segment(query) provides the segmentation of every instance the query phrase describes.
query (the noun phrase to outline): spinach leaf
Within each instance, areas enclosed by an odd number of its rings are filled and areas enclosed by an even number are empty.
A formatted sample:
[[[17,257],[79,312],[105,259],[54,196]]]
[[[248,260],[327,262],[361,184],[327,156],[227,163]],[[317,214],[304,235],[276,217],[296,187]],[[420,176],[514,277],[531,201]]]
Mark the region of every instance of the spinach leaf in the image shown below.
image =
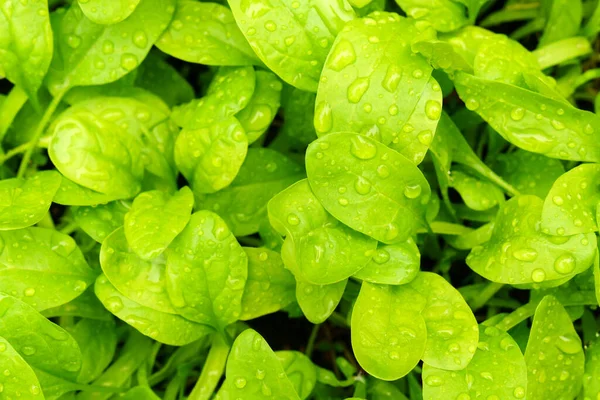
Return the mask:
[[[0,205],[0,230],[10,230],[24,228],[36,224],[45,216],[49,209],[52,201],[61,184],[61,177],[56,171],[42,171],[26,179],[20,178],[5,179],[0,182],[0,199],[2,199]]]
[[[530,336],[525,353],[528,375],[527,398],[532,399],[543,399],[549,396],[565,399],[575,397],[581,389],[581,379],[584,373],[584,364],[585,360],[580,338],[575,331],[568,315],[562,305],[553,296],[546,296],[539,304],[536,309]]]
[[[306,164],[308,179],[316,197],[333,216],[352,228],[384,243],[390,244],[405,241],[420,228],[425,226],[425,211],[431,195],[430,187],[420,170],[408,159],[399,153],[368,137],[349,133],[337,133],[321,137],[310,145],[306,154]]]
[[[223,329],[240,318],[242,310],[241,303],[248,275],[248,257],[221,218],[212,212],[203,210],[193,214],[188,224],[178,237],[173,241],[166,255],[166,280],[167,292],[175,310],[186,318],[219,329]]]

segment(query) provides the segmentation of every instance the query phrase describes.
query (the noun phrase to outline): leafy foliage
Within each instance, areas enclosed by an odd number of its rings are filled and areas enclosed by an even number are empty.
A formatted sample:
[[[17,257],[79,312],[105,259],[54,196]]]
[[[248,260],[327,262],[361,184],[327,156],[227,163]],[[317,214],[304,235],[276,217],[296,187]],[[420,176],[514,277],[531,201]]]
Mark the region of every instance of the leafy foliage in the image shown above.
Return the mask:
[[[600,399],[600,259],[598,229],[600,210],[600,57],[600,0],[6,0],[0,3],[0,399],[53,400],[264,400],[413,400]]]

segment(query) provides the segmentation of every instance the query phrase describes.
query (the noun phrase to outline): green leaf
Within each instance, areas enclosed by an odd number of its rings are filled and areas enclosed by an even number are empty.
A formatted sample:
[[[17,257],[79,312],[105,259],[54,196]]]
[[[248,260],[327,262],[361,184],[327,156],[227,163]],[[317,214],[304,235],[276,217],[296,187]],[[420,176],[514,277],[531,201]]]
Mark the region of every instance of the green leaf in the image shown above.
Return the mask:
[[[81,383],[87,383],[98,378],[102,373],[111,363],[115,354],[117,343],[117,333],[114,321],[101,321],[83,318],[69,331],[77,342],[82,353],[82,365],[78,376],[77,381]]]
[[[455,30],[469,23],[469,18],[467,18],[464,6],[458,4],[454,1],[450,0],[434,0],[424,3],[419,0],[396,0],[396,2],[408,16],[418,21],[423,21],[431,25],[437,30],[443,32],[447,32]]]
[[[396,286],[378,285],[364,282],[353,309],[351,325],[352,337],[352,346],[354,354],[361,366],[371,375],[384,380],[396,380],[410,372],[417,364],[425,352],[427,337],[427,327],[419,312],[424,306],[425,299],[412,288],[405,288],[406,285]]]
[[[61,177],[56,171],[43,171],[36,173],[27,179],[19,178],[5,179],[0,181],[0,230],[9,230],[25,228],[32,225],[36,224],[46,216],[53,199],[61,184]]]
[[[236,116],[242,125],[248,137],[249,144],[258,140],[267,130],[276,116],[280,105],[281,93],[283,86],[278,77],[273,73],[260,70],[256,72],[256,84],[254,93],[247,106],[241,111]]]
[[[279,253],[265,248],[243,248],[248,258],[248,275],[241,302],[242,306],[242,311],[240,316],[240,320],[249,320],[278,311],[294,301],[295,299],[295,281],[293,275],[285,269]]]
[[[307,356],[297,351],[278,351],[274,353],[282,365],[288,378],[294,387],[295,390],[301,399],[307,399],[311,394],[315,386],[317,379],[317,372],[315,366]]]
[[[178,314],[173,306],[167,292],[166,269],[166,257],[161,254],[156,258],[148,260],[140,258],[127,241],[123,227],[116,230],[104,240],[100,253],[100,263],[105,276],[116,289],[129,299],[145,307],[158,311],[171,314]]]
[[[348,133],[337,133],[321,137],[310,145],[306,153],[306,163],[307,173],[312,190],[328,212],[345,224],[354,229],[387,244],[405,241],[420,228],[425,226],[425,211],[431,195],[430,187],[420,170],[408,159],[402,155],[378,142],[365,136]]]
[[[489,181],[483,180],[469,172],[465,169],[457,168],[452,170],[451,175],[452,180],[451,185],[460,195],[467,207],[477,211],[484,211],[497,206],[504,202],[504,194],[500,189]]]
[[[194,98],[194,90],[190,83],[172,66],[157,52],[150,52],[144,61],[137,70],[138,72],[135,81],[135,85],[145,89],[157,95],[171,107],[190,101]]]
[[[335,38],[347,22],[355,18],[354,9],[344,0],[333,2],[318,0],[311,0],[292,2],[277,0],[254,2],[243,0],[229,0],[228,2],[238,25],[256,54],[270,69],[288,83],[300,89],[315,92],[324,61]]]
[[[179,0],[172,20],[169,26],[157,42],[157,47],[162,51],[176,58],[189,62],[210,65],[227,66],[259,65],[260,62],[237,25],[230,10],[222,5],[214,3],[201,3],[189,0]]]
[[[283,366],[278,357],[269,346],[262,336],[252,329],[247,329],[238,336],[233,345],[226,368],[226,380],[224,386],[229,395],[231,399],[242,398],[246,400],[261,400],[268,396],[283,400],[299,400],[300,398],[296,392],[293,383],[287,376]]]
[[[193,195],[189,187],[184,187],[172,196],[167,193],[156,190],[142,193],[135,198],[131,207],[124,218],[124,233],[130,247],[139,257],[145,260],[153,259],[159,256],[185,227],[189,221],[194,201]]]
[[[141,0],[112,0],[108,2],[105,2],[101,0],[78,0],[78,3],[86,17],[91,21],[97,24],[102,24],[106,25],[115,24],[122,21],[131,15],[139,4]]]
[[[106,308],[117,317],[133,327],[143,334],[161,343],[176,346],[183,346],[199,339],[213,332],[209,326],[193,322],[178,315],[165,313],[139,304],[129,299],[119,292],[108,280],[105,275],[100,275],[96,281],[95,288],[95,293]]]
[[[23,302],[11,296],[0,293],[0,337],[10,344],[31,367],[46,373],[53,377],[75,381],[81,367],[82,362],[81,353],[76,342],[64,329],[41,316],[35,309]]]
[[[583,380],[583,397],[592,399],[597,398],[600,393],[600,341],[597,336],[587,347],[585,353],[585,372]]]
[[[92,284],[97,274],[88,265],[82,253],[72,238],[55,230],[33,227],[14,231],[0,231],[0,266],[0,292],[9,293],[39,311],[65,304],[79,296],[88,286]]]
[[[450,371],[433,367],[425,363],[423,369],[423,396],[424,400],[445,399],[461,399],[476,398],[482,394],[488,397],[502,399],[525,399],[527,392],[527,367],[523,356],[517,344],[509,334],[491,326],[479,325],[479,342],[472,360],[462,371]]]
[[[416,164],[422,161],[433,138],[441,112],[442,93],[439,85],[431,76],[432,69],[424,58],[413,55],[409,42],[399,41],[399,37],[410,38],[420,34],[412,21],[392,13],[380,13],[350,22],[338,36],[326,61],[316,98],[315,127],[319,136],[334,132],[356,132],[373,138],[397,151]]]
[[[112,25],[100,25],[89,20],[83,13],[79,3],[74,2],[53,28],[56,34],[55,55],[47,79],[51,92],[62,92],[72,87],[105,84],[115,81],[138,67],[172,18],[175,7],[175,0],[140,0],[138,5],[128,18]],[[124,45],[127,50],[122,51]],[[115,2],[111,1],[109,7]]]
[[[142,153],[141,125],[128,124],[126,130],[115,122],[129,122],[129,112],[144,106],[135,100],[123,98],[118,99],[105,97],[94,99],[76,105],[61,114],[53,123],[50,129],[52,136],[49,149],[50,158],[61,173],[74,182],[87,188],[107,195],[111,198],[130,198],[139,192],[144,172]],[[151,116],[148,110],[139,109],[143,116]]]
[[[217,329],[222,329],[239,319],[242,311],[241,302],[248,274],[248,257],[221,218],[212,212],[203,210],[193,214],[187,226],[173,242],[167,253],[167,262],[166,279],[168,293],[172,303],[178,313],[191,320],[211,326]]]
[[[268,204],[268,212],[271,225],[282,235],[287,236],[283,247],[287,247],[287,251],[282,251],[282,257],[286,268],[290,269],[299,280],[308,282],[317,285],[328,285],[342,281],[356,273],[368,263],[377,245],[376,241],[347,227],[331,216],[323,207],[312,192],[307,180],[301,180],[273,197]]]
[[[93,285],[91,285],[80,295],[71,301],[60,306],[47,309],[42,311],[41,314],[48,318],[69,316],[70,317],[79,317],[104,321],[108,321],[112,320],[112,317],[95,295]]]
[[[401,285],[412,281],[417,275],[420,269],[420,264],[421,256],[418,248],[413,239],[409,238],[406,242],[388,245],[379,242],[377,249],[370,262],[362,269],[355,274],[354,277],[372,283],[394,285]]]
[[[53,54],[53,34],[49,19],[48,0],[34,0],[27,2],[15,0],[9,0],[2,3],[0,10],[0,74],[25,91],[33,103],[37,105],[37,93],[48,70]]]
[[[226,222],[235,236],[245,236],[258,232],[260,224],[267,216],[267,203],[275,195],[293,183],[303,178],[304,174],[300,166],[285,156],[273,150],[262,148],[250,148],[244,161],[231,185],[213,194],[198,194],[198,203],[202,208],[209,209],[220,215]]]
[[[600,189],[596,183],[600,174],[600,164],[582,164],[561,175],[554,183],[544,202],[542,214],[542,229],[551,234],[571,236],[576,234],[593,232],[598,230],[596,218],[596,208],[600,200]]]
[[[175,108],[171,118],[182,128],[195,129],[209,127],[219,122],[223,119],[233,116],[245,108],[250,103],[256,87],[256,73],[252,67],[220,67],[211,81],[206,96]]]
[[[582,0],[542,0],[542,9],[545,19],[545,28],[539,42],[539,46],[543,46],[556,41],[574,36],[578,33],[582,19]]]
[[[451,370],[459,370],[468,365],[472,358],[478,339],[477,321],[464,299],[454,287],[439,275],[428,272],[420,272],[416,278],[407,285],[399,286],[400,290],[405,290],[409,293],[414,290],[418,294],[415,302],[417,307],[421,305],[421,315],[426,325],[427,333],[427,339],[424,353],[421,358],[425,363],[435,367]]]
[[[572,236],[552,236],[542,232],[541,226],[542,200],[535,196],[523,195],[511,199],[499,210],[491,239],[482,245],[474,248],[467,258],[467,264],[477,273],[494,282],[513,284],[560,284],[591,267],[596,249],[596,244],[593,234],[580,234]]]
[[[0,368],[4,371],[9,371],[0,376],[0,385],[2,392],[16,396],[20,399],[27,400],[35,399],[36,400],[44,400],[45,398],[41,391],[38,379],[34,371],[28,364],[6,339],[0,337]]]
[[[525,150],[546,155],[547,157],[579,161],[600,161],[600,149],[592,134],[600,130],[600,118],[592,113],[574,108],[563,103],[533,92],[503,83],[486,80],[462,73],[458,73],[455,80],[457,91],[469,109],[474,110],[508,141]]]
[[[525,354],[525,359],[527,364],[528,376],[527,398],[532,400],[552,398],[561,399],[572,399],[579,393],[584,372],[584,365],[585,359],[580,338],[575,330],[567,313],[562,305],[553,296],[546,296],[536,308],[530,335]]]
[[[63,176],[59,187],[53,200],[55,203],[63,205],[80,206],[92,206],[100,204],[105,204],[120,198],[122,196],[108,195],[89,189],[74,182]]]
[[[92,206],[72,207],[74,219],[77,224],[82,230],[99,243],[103,242],[105,238],[118,228],[124,225],[124,218],[129,208],[120,201],[116,201],[103,205]]]
[[[285,84],[282,96],[282,108],[284,120],[280,133],[280,137],[285,137],[290,139],[303,145],[307,145],[317,138],[316,132],[314,126],[314,113],[316,94],[311,92],[307,92]]]
[[[248,145],[247,137],[241,124],[236,118],[230,117],[205,128],[195,129],[183,129],[179,135],[175,144],[175,161],[178,168],[190,183],[196,193],[213,193],[230,185],[237,175],[246,156]]]
[[[121,396],[119,398],[123,400],[158,400],[160,399],[149,387],[145,386],[138,386],[131,389]]]
[[[516,188],[520,193],[525,194],[535,195],[541,198],[545,198],[556,180],[565,172],[562,163],[558,160],[549,158],[539,154],[532,153],[519,149],[510,153],[503,153],[498,156],[494,165],[494,169],[510,184]]]

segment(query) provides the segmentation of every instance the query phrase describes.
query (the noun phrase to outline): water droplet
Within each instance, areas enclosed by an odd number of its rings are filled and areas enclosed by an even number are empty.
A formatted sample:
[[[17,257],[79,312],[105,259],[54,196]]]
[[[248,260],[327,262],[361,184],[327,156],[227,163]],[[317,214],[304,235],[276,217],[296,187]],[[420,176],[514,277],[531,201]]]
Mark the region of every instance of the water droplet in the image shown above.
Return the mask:
[[[30,390],[30,392],[34,395],[39,395],[41,391],[39,387],[36,385],[31,385]]]
[[[138,60],[136,56],[132,54],[128,53],[126,53],[122,55],[121,60],[121,65],[125,70],[130,71],[134,70],[138,65]]]
[[[102,50],[104,54],[112,54],[114,51],[114,43],[111,41],[107,40],[103,43]]]
[[[358,176],[356,181],[354,187],[357,193],[363,195],[365,195],[369,193],[371,189],[371,184],[364,178],[360,176]]]
[[[579,337],[575,337],[574,335],[569,334],[567,335],[563,335],[559,336],[556,342],[556,347],[561,351],[566,354],[576,354],[583,350],[581,344]]]
[[[265,29],[270,32],[274,32],[277,28],[277,26],[275,22],[273,21],[267,21],[264,25]]]
[[[397,105],[393,104],[388,109],[388,111],[391,116],[395,116],[396,115],[399,113],[399,109]]]
[[[553,127],[557,130],[562,130],[566,127],[565,126],[561,121],[556,120],[552,120],[551,123]]]
[[[339,204],[343,206],[347,206],[349,202],[348,201],[346,198],[339,198],[338,201]]]
[[[6,351],[7,347],[5,343],[0,342],[0,352],[2,352]]]
[[[400,82],[402,76],[402,72],[401,68],[396,65],[390,65],[387,70],[384,78],[382,81],[382,87],[387,91],[391,93],[395,92]]]
[[[24,295],[28,297],[31,297],[35,295],[36,291],[34,288],[28,288],[24,290]]]
[[[404,196],[410,199],[414,199],[420,196],[422,191],[422,187],[418,184],[414,184],[416,185],[407,185],[404,190]]]
[[[367,160],[371,159],[375,157],[377,153],[377,147],[372,141],[361,135],[355,135],[351,137],[351,147],[350,151],[355,157],[361,160]]]
[[[534,249],[530,248],[523,248],[525,249],[520,249],[513,252],[513,257],[519,261],[532,262],[536,260],[538,256],[538,252]]]
[[[468,109],[472,111],[473,111],[479,108],[480,104],[478,100],[474,98],[468,98],[465,104],[467,108]]]
[[[558,196],[553,196],[552,200],[554,204],[560,206],[564,203],[564,199],[562,197],[557,195]]]
[[[345,67],[352,64],[356,61],[356,56],[354,48],[351,42],[347,41],[349,40],[342,39],[331,52],[328,58],[328,62],[327,63],[328,67],[332,69],[337,72],[341,71]]]
[[[441,114],[442,108],[439,102],[432,100],[428,100],[426,103],[425,109],[425,113],[428,118],[432,120],[437,120],[440,118]]]
[[[524,118],[525,112],[524,108],[518,107],[512,110],[510,114],[511,118],[515,121],[519,121]]]
[[[525,397],[526,393],[525,389],[524,388],[519,386],[520,387],[516,387],[513,392],[513,396],[518,399],[522,399]]]
[[[425,382],[427,385],[435,387],[440,386],[443,384],[443,379],[440,377],[436,375],[429,375],[425,380]]]
[[[573,272],[576,266],[576,261],[574,257],[570,254],[563,254],[556,259],[554,263],[554,269],[558,272],[562,274],[569,274]]]
[[[386,165],[382,164],[377,167],[377,173],[379,177],[383,179],[387,178],[390,174],[389,169]]]
[[[34,347],[28,346],[26,346],[21,349],[21,350],[24,355],[29,356],[30,356],[36,353],[36,349]]]
[[[111,311],[114,314],[120,312],[123,308],[124,306],[122,301],[119,297],[113,296],[106,300],[106,306],[110,312]]]
[[[370,81],[368,77],[361,77],[363,78],[358,78],[348,86],[347,94],[348,100],[352,103],[358,103],[362,98],[368,89],[370,84]]]
[[[148,44],[148,40],[146,35],[143,31],[139,31],[134,34],[133,39],[133,43],[139,48],[144,49]]]
[[[76,35],[68,35],[67,40],[67,42],[68,46],[74,49],[78,48],[81,44],[82,40],[81,37],[80,37]]]
[[[272,392],[270,388],[264,383],[263,384],[261,388],[261,393],[266,396],[271,396],[272,394]]]
[[[425,130],[420,132],[417,136],[418,139],[420,143],[426,146],[430,145],[433,139],[433,134],[431,130]]]
[[[318,103],[315,109],[314,122],[314,126],[318,133],[325,133],[329,132],[332,128],[333,122],[332,111],[331,107],[327,101],[322,101]]]
[[[384,249],[378,249],[373,257],[373,261],[378,264],[383,264],[390,260],[390,256],[389,252]]]
[[[265,371],[261,369],[257,369],[256,373],[256,377],[257,379],[262,380],[265,378],[266,374],[266,372]]]
[[[538,283],[544,281],[546,275],[543,269],[537,268],[532,271],[531,278],[533,281]]]
[[[245,378],[241,377],[239,377],[235,379],[234,383],[237,388],[242,389],[246,386],[247,382]]]
[[[412,74],[413,77],[417,79],[419,79],[423,77],[423,71],[419,69],[415,69]]]

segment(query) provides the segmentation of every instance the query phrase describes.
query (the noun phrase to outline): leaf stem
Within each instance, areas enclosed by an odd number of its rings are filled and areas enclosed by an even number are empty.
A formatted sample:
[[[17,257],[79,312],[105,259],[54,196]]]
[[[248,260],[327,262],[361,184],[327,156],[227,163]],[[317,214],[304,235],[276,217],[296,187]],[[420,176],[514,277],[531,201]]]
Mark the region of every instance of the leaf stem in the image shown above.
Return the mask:
[[[309,358],[311,358],[312,353],[314,349],[315,342],[320,328],[321,324],[315,324],[312,329],[307,345],[305,352],[306,356]]]
[[[19,87],[21,86],[14,86],[3,103],[2,107],[0,107],[0,143],[1,143],[12,122],[16,116],[28,99],[28,97],[24,90]]]
[[[7,153],[0,155],[0,164],[2,164],[9,159],[19,154],[24,152],[29,149],[31,143],[27,142],[26,142],[8,151]]]
[[[502,319],[496,326],[498,328],[507,331],[534,315],[536,309],[538,304],[537,302],[530,302],[520,307]]]
[[[472,310],[475,311],[479,309],[485,305],[504,285],[503,283],[490,282],[470,303]]]
[[[27,168],[33,151],[52,116],[56,110],[62,99],[68,90],[68,88],[58,93],[58,94],[54,97],[45,111],[42,118],[37,126],[32,138],[27,144],[28,146],[21,161],[18,172],[17,177],[23,177],[24,174]]]
[[[213,338],[213,342],[202,370],[201,374],[188,399],[189,400],[209,400],[212,396],[225,369],[227,359],[230,349],[230,345],[227,344],[223,336],[219,334],[214,334]]]

